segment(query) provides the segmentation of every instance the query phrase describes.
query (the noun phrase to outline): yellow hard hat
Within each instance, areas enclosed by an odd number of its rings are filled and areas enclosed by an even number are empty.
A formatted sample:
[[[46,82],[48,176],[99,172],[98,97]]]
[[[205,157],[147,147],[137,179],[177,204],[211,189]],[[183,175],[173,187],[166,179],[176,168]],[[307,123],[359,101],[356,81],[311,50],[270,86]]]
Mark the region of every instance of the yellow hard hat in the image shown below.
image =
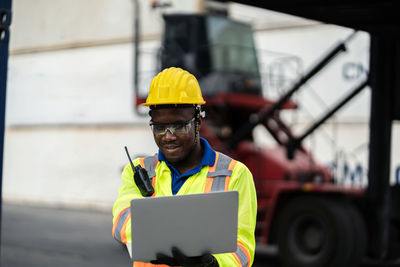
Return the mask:
[[[151,83],[148,97],[143,105],[146,106],[160,105],[177,104],[204,104],[205,102],[202,96],[199,84],[195,77],[187,71],[180,68],[171,67],[164,70],[154,77]]]

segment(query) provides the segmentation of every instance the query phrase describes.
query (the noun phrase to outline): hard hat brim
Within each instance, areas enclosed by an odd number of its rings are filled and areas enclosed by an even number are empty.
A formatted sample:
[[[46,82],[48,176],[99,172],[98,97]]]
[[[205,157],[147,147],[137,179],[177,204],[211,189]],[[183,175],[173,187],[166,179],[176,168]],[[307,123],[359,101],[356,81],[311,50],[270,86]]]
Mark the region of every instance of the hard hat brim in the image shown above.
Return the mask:
[[[202,105],[206,103],[207,102],[203,101],[198,102],[198,101],[191,103],[183,103],[167,102],[161,102],[157,101],[159,102],[149,102],[143,103],[140,105],[147,106],[151,106],[168,105],[183,105],[187,104],[192,105]]]

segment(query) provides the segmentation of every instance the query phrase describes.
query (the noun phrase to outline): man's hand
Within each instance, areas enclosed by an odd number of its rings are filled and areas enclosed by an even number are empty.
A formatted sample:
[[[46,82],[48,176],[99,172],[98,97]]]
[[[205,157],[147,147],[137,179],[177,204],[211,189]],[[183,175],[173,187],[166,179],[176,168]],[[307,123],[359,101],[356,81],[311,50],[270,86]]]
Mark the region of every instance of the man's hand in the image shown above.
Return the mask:
[[[171,266],[197,267],[215,267],[219,266],[217,260],[209,253],[204,254],[200,256],[194,257],[188,257],[180,250],[176,247],[172,247],[172,253],[173,257],[170,257],[162,253],[157,253],[156,260],[151,261],[152,264],[165,264]]]

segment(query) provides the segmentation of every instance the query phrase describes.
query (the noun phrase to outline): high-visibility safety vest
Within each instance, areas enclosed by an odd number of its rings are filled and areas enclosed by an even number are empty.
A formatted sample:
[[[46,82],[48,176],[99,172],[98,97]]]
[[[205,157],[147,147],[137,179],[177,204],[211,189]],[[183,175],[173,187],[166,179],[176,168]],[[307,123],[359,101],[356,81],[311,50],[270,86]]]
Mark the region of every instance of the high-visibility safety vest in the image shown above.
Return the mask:
[[[257,204],[256,193],[252,174],[244,164],[229,157],[217,151],[214,166],[203,166],[199,172],[188,177],[176,195],[189,194],[206,193],[220,191],[238,191],[239,195],[238,222],[237,250],[231,253],[213,254],[220,266],[251,266],[254,258],[255,242],[255,231]],[[133,172],[129,163],[124,169],[122,176],[122,184],[119,190],[117,199],[113,208],[113,227],[112,231],[114,239],[124,244],[131,243],[131,226],[130,201],[135,198],[141,198],[142,196],[133,179]],[[156,155],[144,158],[139,158],[134,161],[135,166],[139,164],[146,169],[151,178],[155,192],[153,196],[172,196],[171,181],[171,172],[165,162],[161,161],[159,163],[157,153]],[[134,262],[134,267],[164,266],[140,262]]]

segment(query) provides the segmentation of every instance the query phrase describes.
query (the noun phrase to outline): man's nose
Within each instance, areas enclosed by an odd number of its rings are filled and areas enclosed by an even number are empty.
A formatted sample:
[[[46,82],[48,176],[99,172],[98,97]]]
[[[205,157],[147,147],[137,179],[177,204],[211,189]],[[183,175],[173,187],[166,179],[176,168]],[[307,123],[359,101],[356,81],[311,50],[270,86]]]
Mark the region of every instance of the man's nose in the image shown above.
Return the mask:
[[[170,128],[167,128],[164,137],[168,139],[176,139],[176,137],[174,133],[172,132]]]

